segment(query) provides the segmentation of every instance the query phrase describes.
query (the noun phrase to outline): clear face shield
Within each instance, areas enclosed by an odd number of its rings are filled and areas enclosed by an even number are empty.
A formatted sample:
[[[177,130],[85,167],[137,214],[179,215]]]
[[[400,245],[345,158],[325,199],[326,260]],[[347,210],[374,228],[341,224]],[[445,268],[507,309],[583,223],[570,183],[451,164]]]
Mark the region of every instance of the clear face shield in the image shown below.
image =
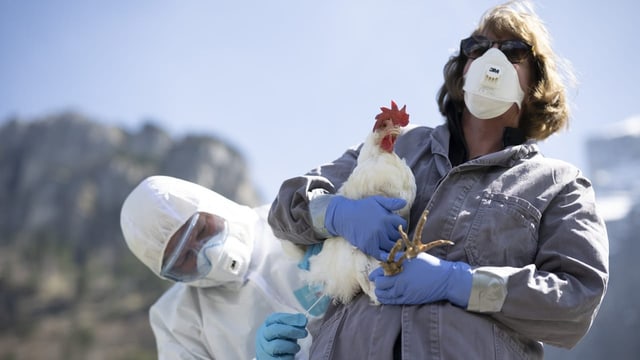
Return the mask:
[[[240,280],[242,279],[248,267],[250,253],[245,245],[236,239],[229,231],[229,223],[222,217],[208,213],[198,212],[193,215],[174,235],[167,246],[160,275],[171,280],[188,283],[195,286],[215,286]]]

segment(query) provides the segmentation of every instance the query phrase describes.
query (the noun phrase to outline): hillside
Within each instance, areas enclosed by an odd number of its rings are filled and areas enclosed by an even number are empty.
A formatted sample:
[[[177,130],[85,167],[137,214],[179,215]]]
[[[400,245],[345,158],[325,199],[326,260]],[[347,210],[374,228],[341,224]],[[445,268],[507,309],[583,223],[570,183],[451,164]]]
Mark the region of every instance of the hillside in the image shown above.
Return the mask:
[[[175,176],[199,183],[243,204],[258,205],[260,201],[241,153],[213,137],[192,135],[177,139],[151,123],[134,132],[101,124],[80,114],[65,113],[39,119],[8,119],[0,128],[0,289],[0,359],[156,359],[155,344],[146,313],[149,307],[167,287],[167,283],[157,278],[130,253],[121,235],[119,224],[119,208],[127,194],[146,176],[160,174]]]

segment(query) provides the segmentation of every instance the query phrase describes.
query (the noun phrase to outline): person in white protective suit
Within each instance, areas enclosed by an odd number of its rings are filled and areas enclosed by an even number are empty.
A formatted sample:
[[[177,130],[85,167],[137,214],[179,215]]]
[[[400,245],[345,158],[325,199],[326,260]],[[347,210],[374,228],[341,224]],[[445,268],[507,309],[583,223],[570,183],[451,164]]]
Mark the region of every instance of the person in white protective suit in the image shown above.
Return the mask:
[[[329,301],[318,289],[308,286],[303,277],[305,260],[310,256],[310,249],[295,256],[287,256],[283,250],[281,241],[274,236],[266,221],[268,206],[253,208],[242,206],[208,189],[194,183],[167,176],[152,176],[143,180],[126,198],[121,208],[121,228],[127,245],[137,258],[161,278],[177,282],[150,308],[150,323],[156,339],[159,359],[253,359],[256,355],[256,335],[266,318],[273,313],[305,313],[310,321],[295,325],[302,331],[287,340],[297,348],[291,351],[299,359],[307,358],[312,335],[305,337],[307,330],[312,334]]]

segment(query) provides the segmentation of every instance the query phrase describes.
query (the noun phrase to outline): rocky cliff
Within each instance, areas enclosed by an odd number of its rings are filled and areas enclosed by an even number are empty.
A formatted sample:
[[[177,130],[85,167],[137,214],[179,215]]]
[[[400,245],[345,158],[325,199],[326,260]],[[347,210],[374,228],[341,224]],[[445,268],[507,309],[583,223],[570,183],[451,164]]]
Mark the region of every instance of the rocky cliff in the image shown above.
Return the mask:
[[[176,139],[159,127],[150,123],[135,131],[103,125],[77,113],[65,113],[39,119],[8,119],[0,128],[0,328],[0,359],[156,359],[155,344],[148,322],[147,313],[149,307],[169,285],[155,277],[128,250],[120,232],[119,211],[124,198],[144,177],[156,174],[170,175],[199,183],[243,204],[258,205],[261,201],[253,185],[242,153],[214,137],[194,135]]]

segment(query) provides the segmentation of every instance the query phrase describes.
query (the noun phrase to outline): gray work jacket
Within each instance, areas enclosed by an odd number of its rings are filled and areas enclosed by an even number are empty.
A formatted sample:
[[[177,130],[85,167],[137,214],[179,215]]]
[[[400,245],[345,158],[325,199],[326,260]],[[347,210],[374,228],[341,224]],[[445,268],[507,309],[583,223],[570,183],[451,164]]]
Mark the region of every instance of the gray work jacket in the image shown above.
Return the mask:
[[[597,214],[594,193],[590,183],[577,168],[564,162],[543,157],[534,141],[518,145],[468,161],[453,168],[448,158],[449,133],[446,124],[435,128],[414,127],[399,137],[395,149],[413,170],[417,184],[417,196],[411,211],[409,226],[411,236],[420,215],[426,207],[431,211],[422,235],[423,243],[444,238],[454,241],[456,245],[432,249],[431,254],[447,260],[468,262],[473,268],[473,286],[467,310],[445,302],[409,306],[371,305],[367,297],[360,295],[347,305],[334,305],[327,311],[320,332],[312,344],[311,359],[392,359],[393,346],[399,335],[402,359],[512,359],[543,358],[542,342],[569,349],[588,332],[605,293],[608,279],[608,240],[603,219]],[[320,242],[324,212],[311,209],[324,207],[312,201],[319,194],[334,194],[355,167],[359,147],[355,147],[333,162],[313,170],[305,176],[295,177],[284,182],[270,210],[269,221],[276,236],[302,245]]]

